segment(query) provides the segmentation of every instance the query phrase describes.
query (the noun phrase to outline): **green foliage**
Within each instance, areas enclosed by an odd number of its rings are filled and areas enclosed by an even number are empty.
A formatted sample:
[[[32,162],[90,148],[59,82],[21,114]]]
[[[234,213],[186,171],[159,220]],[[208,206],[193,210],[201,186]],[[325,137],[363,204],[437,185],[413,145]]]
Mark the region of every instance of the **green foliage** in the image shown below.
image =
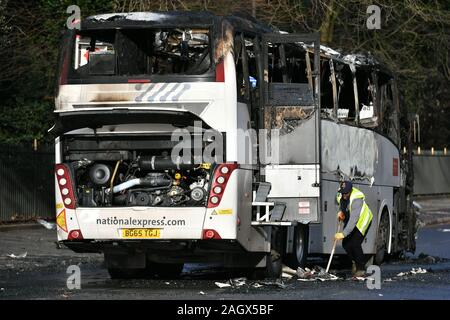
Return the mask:
[[[53,137],[46,132],[52,126],[54,121],[52,112],[54,107],[54,102],[52,101],[33,100],[20,98],[18,98],[14,101],[11,101],[11,105],[1,107],[0,112],[2,116],[2,120],[0,123],[0,142],[7,144],[27,144],[31,145],[34,139],[36,139],[41,143],[52,143]]]

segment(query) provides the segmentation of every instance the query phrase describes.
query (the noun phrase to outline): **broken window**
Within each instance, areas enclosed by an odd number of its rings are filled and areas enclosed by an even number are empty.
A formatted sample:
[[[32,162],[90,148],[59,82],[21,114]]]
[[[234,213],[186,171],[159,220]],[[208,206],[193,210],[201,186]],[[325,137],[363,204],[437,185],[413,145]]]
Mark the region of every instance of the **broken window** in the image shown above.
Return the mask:
[[[373,94],[374,90],[373,82],[371,78],[371,74],[367,71],[362,69],[357,69],[355,74],[356,78],[358,91],[359,113],[359,118],[363,126],[373,126],[377,124],[376,120],[376,112],[374,102],[374,98]]]
[[[338,106],[337,115],[338,119],[345,122],[355,122],[356,118],[355,100],[355,96],[353,82],[353,75],[349,65],[340,63],[336,63],[335,70],[336,74],[337,86]]]
[[[333,87],[333,80],[334,74],[331,73],[331,69],[333,62],[332,60],[324,60],[319,61],[321,62],[321,86],[320,84],[321,92],[321,108],[323,112],[328,117],[332,117],[334,113]]]
[[[158,75],[174,74],[197,75],[203,74],[209,71],[211,65],[210,52],[211,54],[209,29],[190,29],[174,28],[172,29],[126,29],[81,31],[76,37],[73,58],[73,76],[78,77],[83,77],[103,75],[115,75],[124,76],[157,74]]]
[[[306,52],[301,46],[290,44],[275,43],[267,42],[266,68],[267,76],[265,75],[268,83],[266,101],[271,105],[282,105],[287,106],[291,105],[306,106],[314,106],[313,92],[312,87],[307,75],[307,69]]]
[[[280,83],[309,83],[306,74],[306,63],[304,57],[305,53],[299,47],[286,44],[270,44],[268,48],[268,56],[269,68],[268,70],[269,82]]]
[[[379,130],[384,134],[390,137],[394,142],[398,144],[400,136],[399,127],[399,113],[396,103],[397,98],[394,84],[392,78],[386,82],[381,84],[379,88],[380,94],[380,126]],[[380,81],[383,81],[382,77]]]

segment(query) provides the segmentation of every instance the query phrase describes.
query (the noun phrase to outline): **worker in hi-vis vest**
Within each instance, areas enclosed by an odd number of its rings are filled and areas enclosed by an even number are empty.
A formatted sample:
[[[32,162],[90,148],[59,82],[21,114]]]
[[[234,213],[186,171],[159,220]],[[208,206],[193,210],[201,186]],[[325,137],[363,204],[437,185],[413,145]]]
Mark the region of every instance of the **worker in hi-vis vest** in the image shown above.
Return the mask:
[[[341,183],[337,196],[337,201],[339,205],[338,219],[344,222],[344,230],[335,234],[335,240],[343,240],[342,245],[348,255],[352,261],[352,272],[353,276],[360,277],[365,275],[365,260],[362,248],[362,243],[372,220],[372,213],[365,201],[365,196],[361,191],[354,187],[350,181],[345,181]]]

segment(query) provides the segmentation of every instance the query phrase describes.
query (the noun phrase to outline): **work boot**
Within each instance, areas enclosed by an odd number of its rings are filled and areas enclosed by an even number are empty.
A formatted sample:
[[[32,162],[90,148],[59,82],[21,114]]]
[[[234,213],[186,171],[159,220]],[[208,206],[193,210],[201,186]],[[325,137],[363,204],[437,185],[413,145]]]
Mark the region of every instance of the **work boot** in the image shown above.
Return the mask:
[[[352,261],[352,265],[351,272],[353,276],[355,274],[357,270],[356,263],[355,261]]]

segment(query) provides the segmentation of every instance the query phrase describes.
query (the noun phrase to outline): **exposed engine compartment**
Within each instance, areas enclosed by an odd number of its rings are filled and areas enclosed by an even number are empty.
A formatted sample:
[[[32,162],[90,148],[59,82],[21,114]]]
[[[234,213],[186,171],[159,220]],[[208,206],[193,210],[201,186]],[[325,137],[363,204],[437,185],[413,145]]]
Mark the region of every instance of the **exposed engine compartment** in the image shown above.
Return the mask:
[[[173,161],[167,149],[160,146],[167,146],[167,139],[164,144],[159,141],[152,140],[152,144],[148,144],[145,150],[139,149],[139,145],[145,145],[140,141],[116,141],[112,144],[102,139],[82,139],[67,138],[63,143],[64,155],[64,161],[70,168],[73,177],[75,194],[78,206],[85,207],[130,206],[159,206],[163,207],[180,206],[206,206],[209,190],[213,164],[209,163],[194,164],[192,160],[183,163],[181,156]],[[112,148],[106,151],[101,146],[106,143]],[[91,150],[98,147],[97,151]],[[132,149],[134,145],[138,149]],[[148,146],[153,145],[154,149]]]

